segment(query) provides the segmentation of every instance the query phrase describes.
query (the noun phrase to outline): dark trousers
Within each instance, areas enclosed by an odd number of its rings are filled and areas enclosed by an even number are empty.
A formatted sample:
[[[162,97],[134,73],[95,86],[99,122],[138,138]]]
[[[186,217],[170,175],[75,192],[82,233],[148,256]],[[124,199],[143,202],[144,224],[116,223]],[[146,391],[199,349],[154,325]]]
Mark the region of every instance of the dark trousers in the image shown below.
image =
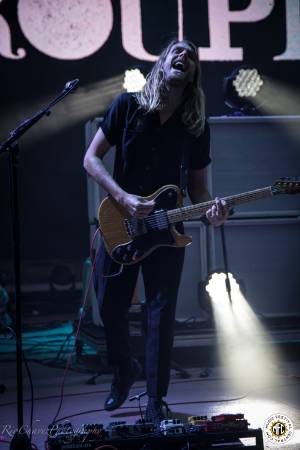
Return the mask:
[[[147,395],[155,397],[161,397],[166,395],[168,390],[173,339],[175,314],[177,296],[184,259],[184,248],[161,247],[155,250],[142,261],[133,265],[123,267],[123,271],[118,275],[111,277],[102,276],[117,274],[121,267],[112,261],[102,245],[97,255],[95,275],[95,286],[106,336],[108,359],[109,363],[119,369],[126,379],[126,374],[130,373],[131,362],[129,338],[128,312],[136,285],[139,269],[141,268],[144,282],[146,299],[147,323],[145,365],[147,382]]]

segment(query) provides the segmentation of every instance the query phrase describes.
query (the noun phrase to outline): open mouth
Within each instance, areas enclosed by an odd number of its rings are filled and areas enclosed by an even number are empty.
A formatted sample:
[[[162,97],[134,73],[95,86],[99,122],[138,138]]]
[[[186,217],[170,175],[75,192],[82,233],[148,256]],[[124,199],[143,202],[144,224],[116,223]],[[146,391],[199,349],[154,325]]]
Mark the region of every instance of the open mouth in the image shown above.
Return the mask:
[[[172,67],[176,70],[180,71],[181,72],[185,72],[186,70],[186,68],[184,64],[182,63],[184,62],[178,61],[174,61],[172,65]]]

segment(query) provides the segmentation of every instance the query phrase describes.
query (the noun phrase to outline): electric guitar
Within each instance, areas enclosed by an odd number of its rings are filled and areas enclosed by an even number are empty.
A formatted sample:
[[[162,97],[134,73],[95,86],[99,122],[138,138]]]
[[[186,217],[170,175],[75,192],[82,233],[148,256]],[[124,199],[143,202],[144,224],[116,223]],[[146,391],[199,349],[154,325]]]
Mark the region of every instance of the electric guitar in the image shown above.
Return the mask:
[[[133,217],[120,205],[113,198],[108,197],[103,200],[99,208],[99,225],[107,252],[117,263],[129,265],[139,262],[152,252],[156,248],[160,246],[185,247],[192,242],[192,238],[178,232],[175,227],[175,223],[200,218],[214,204],[214,200],[183,207],[180,189],[174,185],[166,185],[144,199],[155,201],[155,206],[152,212],[144,219],[138,219]],[[271,186],[223,198],[229,207],[281,194],[293,194],[300,193],[300,178],[279,178]]]

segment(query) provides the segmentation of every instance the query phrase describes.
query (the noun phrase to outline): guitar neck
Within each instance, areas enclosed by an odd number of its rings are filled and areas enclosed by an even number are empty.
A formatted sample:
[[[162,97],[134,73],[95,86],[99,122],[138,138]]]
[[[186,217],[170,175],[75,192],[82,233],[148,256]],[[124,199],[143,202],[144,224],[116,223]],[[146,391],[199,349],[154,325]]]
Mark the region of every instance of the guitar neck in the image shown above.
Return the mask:
[[[169,223],[174,223],[182,221],[194,219],[198,218],[202,216],[212,207],[215,202],[214,200],[210,200],[212,201],[205,202],[171,210],[167,212]],[[271,186],[251,191],[222,198],[226,201],[229,208],[233,207],[237,205],[254,201],[272,196],[273,194]]]

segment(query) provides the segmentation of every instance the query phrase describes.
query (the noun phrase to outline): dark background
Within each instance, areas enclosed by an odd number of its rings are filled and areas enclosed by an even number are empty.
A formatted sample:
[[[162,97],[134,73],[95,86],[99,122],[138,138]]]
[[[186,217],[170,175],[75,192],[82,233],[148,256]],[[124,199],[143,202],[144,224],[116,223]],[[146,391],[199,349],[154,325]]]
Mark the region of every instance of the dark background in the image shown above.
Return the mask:
[[[103,106],[90,110],[88,104],[78,104],[78,108],[82,108],[79,120],[74,115],[72,109],[89,85],[121,74],[128,68],[139,65],[145,73],[152,67],[150,63],[136,60],[125,52],[122,46],[120,20],[120,5],[118,0],[112,1],[114,16],[113,29],[108,39],[101,49],[92,55],[80,60],[67,61],[51,58],[32,47],[21,31],[18,21],[16,0],[3,0],[0,6],[0,13],[6,20],[11,30],[13,51],[20,47],[26,48],[27,56],[23,59],[13,60],[0,56],[1,65],[0,102],[1,114],[0,137],[3,141],[19,121],[33,114],[63,89],[67,80],[80,78],[80,88],[62,104],[54,108],[49,118],[44,117],[20,142],[21,152],[19,165],[23,276],[25,282],[44,281],[37,278],[42,268],[58,262],[69,262],[80,278],[79,268],[89,253],[89,229],[87,211],[86,176],[81,164],[85,149],[84,124],[88,120],[103,113]],[[270,77],[296,88],[299,84],[300,61],[274,61],[273,57],[282,53],[286,47],[286,33],[285,0],[276,0],[274,10],[266,19],[252,23],[234,23],[230,26],[232,46],[244,47],[244,62],[202,62],[203,81],[207,99],[207,116],[217,116],[232,113],[223,103],[222,84],[224,76],[243,63],[253,64]],[[165,43],[177,34],[177,0],[143,0],[142,7],[143,45],[149,53],[158,54]],[[9,199],[8,158],[5,154],[0,156],[0,270],[5,270],[11,276],[12,244]],[[209,46],[209,36],[206,0],[185,0],[183,4],[184,10],[184,35],[200,47]],[[230,2],[231,9],[243,9],[250,5],[250,0],[235,0]],[[300,106],[298,111],[293,105],[285,114],[299,114]],[[105,101],[106,106],[112,99],[106,96]]]

